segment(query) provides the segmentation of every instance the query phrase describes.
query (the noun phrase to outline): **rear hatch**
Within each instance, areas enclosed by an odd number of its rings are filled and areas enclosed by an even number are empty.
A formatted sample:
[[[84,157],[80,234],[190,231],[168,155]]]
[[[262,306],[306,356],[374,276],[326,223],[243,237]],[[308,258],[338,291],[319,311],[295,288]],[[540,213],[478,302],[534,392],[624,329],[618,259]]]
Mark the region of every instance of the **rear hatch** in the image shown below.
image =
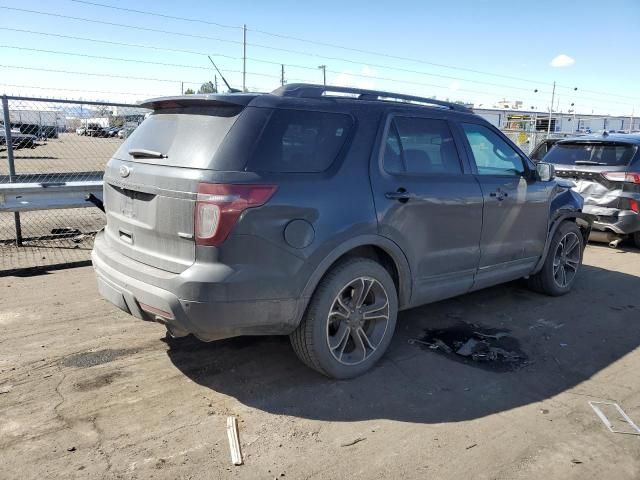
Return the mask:
[[[252,97],[240,95],[219,101],[208,99],[163,99],[145,104],[155,109],[127,139],[107,164],[104,180],[104,199],[107,221],[105,230],[106,240],[111,248],[132,259],[174,273],[180,273],[195,262],[194,209],[199,183],[213,170],[234,170],[233,160],[216,162],[214,158],[225,138]]]
[[[626,209],[625,199],[635,188],[626,181],[625,175],[636,154],[637,146],[625,142],[606,140],[585,139],[558,142],[544,158],[545,162],[554,164],[557,176],[571,180],[576,185],[572,188],[585,198],[585,212],[593,213],[601,216],[614,215],[621,209]]]

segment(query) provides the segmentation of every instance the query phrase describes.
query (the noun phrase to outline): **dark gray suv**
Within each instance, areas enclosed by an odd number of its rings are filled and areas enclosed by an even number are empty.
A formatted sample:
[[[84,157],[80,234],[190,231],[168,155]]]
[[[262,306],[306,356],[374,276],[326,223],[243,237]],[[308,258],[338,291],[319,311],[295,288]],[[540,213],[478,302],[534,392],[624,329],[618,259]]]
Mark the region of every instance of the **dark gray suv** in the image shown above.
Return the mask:
[[[357,89],[291,84],[267,94],[234,94],[158,98],[143,104],[154,111],[128,138],[107,165],[103,184],[107,227],[97,235],[92,256],[101,294],[121,309],[137,317],[163,323],[173,337],[192,334],[206,341],[241,335],[289,334],[295,351],[307,365],[334,378],[353,377],[367,370],[381,357],[391,341],[398,311],[526,276],[537,291],[557,296],[569,292],[577,275],[591,221],[581,212],[582,197],[553,180],[553,167],[543,163],[536,166],[498,130],[463,106],[424,98]]]

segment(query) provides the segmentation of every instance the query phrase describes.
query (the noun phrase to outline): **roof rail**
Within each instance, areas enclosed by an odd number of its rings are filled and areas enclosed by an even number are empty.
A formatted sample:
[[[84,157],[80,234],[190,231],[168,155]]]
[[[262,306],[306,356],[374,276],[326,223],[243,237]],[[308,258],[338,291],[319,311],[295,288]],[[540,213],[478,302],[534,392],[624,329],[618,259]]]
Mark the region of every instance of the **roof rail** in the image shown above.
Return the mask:
[[[459,104],[428,98],[395,93],[383,91],[379,91],[348,87],[336,86],[327,86],[311,84],[293,83],[279,87],[271,93],[283,97],[318,98],[331,96],[331,93],[353,94],[355,98],[360,100],[377,101],[403,102],[429,106],[435,106],[461,112],[472,113],[471,109]]]

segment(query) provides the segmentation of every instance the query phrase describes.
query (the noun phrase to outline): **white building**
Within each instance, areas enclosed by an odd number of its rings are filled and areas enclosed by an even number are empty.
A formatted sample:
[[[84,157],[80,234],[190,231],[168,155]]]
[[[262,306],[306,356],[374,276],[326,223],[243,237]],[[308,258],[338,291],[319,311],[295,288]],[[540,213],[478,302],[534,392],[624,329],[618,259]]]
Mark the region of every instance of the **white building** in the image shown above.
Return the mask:
[[[640,118],[634,118],[626,116],[608,116],[554,112],[551,116],[551,133],[562,134],[609,131],[633,131],[640,130]],[[474,108],[474,112],[481,116],[501,130],[508,130],[532,132],[534,131],[547,132],[549,124],[550,114],[531,110],[501,109],[494,108],[490,109]]]

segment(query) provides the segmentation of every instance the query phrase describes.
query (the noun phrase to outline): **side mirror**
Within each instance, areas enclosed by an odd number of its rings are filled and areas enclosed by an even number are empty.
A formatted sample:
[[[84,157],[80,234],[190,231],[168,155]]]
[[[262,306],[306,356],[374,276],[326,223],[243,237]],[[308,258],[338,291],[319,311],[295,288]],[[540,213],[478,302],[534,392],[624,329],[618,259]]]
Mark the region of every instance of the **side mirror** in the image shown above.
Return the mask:
[[[545,182],[552,181],[555,177],[555,168],[553,164],[542,162],[536,163],[536,168],[539,180]]]

